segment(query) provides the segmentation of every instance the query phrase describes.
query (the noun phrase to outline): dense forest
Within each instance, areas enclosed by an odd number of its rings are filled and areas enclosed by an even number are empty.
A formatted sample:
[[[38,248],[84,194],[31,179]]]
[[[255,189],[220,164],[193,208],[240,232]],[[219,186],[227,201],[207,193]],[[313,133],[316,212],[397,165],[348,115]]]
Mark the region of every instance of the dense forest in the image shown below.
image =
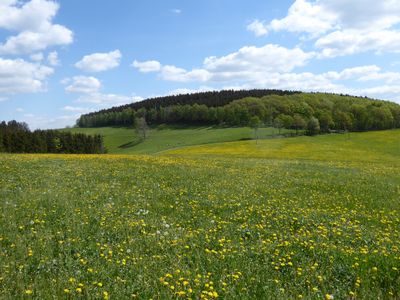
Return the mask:
[[[154,109],[159,109],[162,107],[167,107],[175,105],[191,105],[195,104],[204,105],[208,107],[214,107],[223,106],[233,101],[249,97],[254,97],[258,98],[269,95],[287,95],[301,93],[296,91],[290,91],[266,89],[254,89],[250,90],[227,90],[203,92],[188,94],[171,95],[162,97],[150,98],[145,100],[103,110],[94,113],[90,113],[87,115],[93,115],[99,113],[121,112],[126,109],[138,110],[143,108],[147,110]]]
[[[200,99],[202,94],[191,94],[187,104],[182,99],[180,104],[165,106],[155,104],[152,108],[150,104],[153,100],[145,100],[147,108],[139,103],[135,103],[139,109],[134,109],[128,106],[124,106],[116,109],[83,115],[77,121],[78,127],[127,126],[134,125],[137,118],[144,118],[148,124],[159,124],[163,123],[172,124],[215,125],[238,126],[253,126],[261,125],[300,130],[307,129],[309,133],[329,132],[333,130],[345,131],[350,130],[354,131],[377,130],[395,128],[400,128],[400,105],[391,102],[353,96],[317,93],[300,93],[283,91],[279,93],[272,93],[266,96],[258,97],[248,97],[238,100],[218,100],[206,102],[192,103],[196,99]],[[220,103],[227,103],[221,107]]]
[[[30,131],[27,124],[14,121],[10,121],[7,123],[3,121],[0,124],[0,152],[19,153],[62,153],[85,154],[91,154],[104,153],[105,151],[103,143],[103,138],[99,135],[74,134],[67,132],[63,132],[52,130],[40,130]]]

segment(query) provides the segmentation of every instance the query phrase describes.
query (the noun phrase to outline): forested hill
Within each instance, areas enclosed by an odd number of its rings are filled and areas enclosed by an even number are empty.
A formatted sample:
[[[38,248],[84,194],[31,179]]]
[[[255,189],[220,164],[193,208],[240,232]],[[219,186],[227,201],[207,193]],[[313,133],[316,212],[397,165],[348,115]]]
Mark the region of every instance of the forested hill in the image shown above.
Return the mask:
[[[175,96],[171,98],[161,98],[134,103],[140,109],[134,109],[128,105],[117,109],[82,115],[77,122],[78,127],[127,126],[135,125],[135,119],[148,124],[220,125],[231,126],[271,126],[296,130],[311,129],[313,133],[328,132],[332,130],[353,130],[358,131],[400,128],[400,105],[392,102],[352,96],[320,93],[305,93],[281,91],[254,90],[246,93],[267,93],[269,95],[258,97],[252,96],[234,100],[234,95],[238,96],[246,95],[245,91],[235,93],[231,91]],[[161,105],[162,99],[167,101]],[[188,100],[183,100],[188,96]]]
[[[296,91],[290,91],[266,89],[254,89],[250,90],[231,90],[213,91],[185,94],[173,95],[161,97],[151,98],[142,101],[102,110],[87,115],[92,115],[100,113],[119,112],[129,108],[134,110],[138,110],[143,108],[147,110],[154,109],[159,109],[162,107],[166,107],[176,105],[191,105],[195,104],[204,105],[208,107],[214,107],[223,106],[233,101],[247,97],[255,97],[259,98],[268,95],[287,95],[301,93]]]

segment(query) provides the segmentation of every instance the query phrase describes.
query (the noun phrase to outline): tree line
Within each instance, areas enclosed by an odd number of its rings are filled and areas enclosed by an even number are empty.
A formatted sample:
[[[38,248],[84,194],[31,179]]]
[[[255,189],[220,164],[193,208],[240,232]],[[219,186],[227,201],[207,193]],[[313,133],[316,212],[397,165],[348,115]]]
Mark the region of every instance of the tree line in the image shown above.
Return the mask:
[[[102,113],[121,112],[129,108],[136,111],[143,108],[147,110],[154,109],[159,109],[162,107],[166,107],[176,105],[186,105],[203,104],[209,107],[223,106],[233,101],[249,97],[256,97],[258,98],[269,95],[287,95],[301,93],[297,91],[275,90],[271,89],[253,89],[251,90],[231,90],[213,91],[185,94],[174,95],[151,98],[145,100],[124,105],[101,110],[93,113],[89,113],[88,115],[94,115],[98,113],[104,114]]]
[[[77,121],[78,127],[127,126],[134,125],[137,118],[144,118],[148,124],[177,124],[208,125],[249,126],[253,117],[257,117],[260,124],[282,128],[301,130],[307,130],[311,134],[322,132],[329,132],[333,130],[348,131],[354,131],[377,130],[395,128],[400,128],[400,105],[391,102],[353,96],[317,93],[295,93],[284,95],[270,95],[259,98],[255,97],[248,97],[230,102],[223,106],[208,106],[204,104],[181,104],[147,109],[143,107],[137,110],[126,108],[121,111],[111,111],[94,113],[81,116]]]
[[[72,134],[73,133],[53,130],[39,130],[31,131],[26,123],[22,123],[14,120],[7,123],[4,121],[0,123],[0,152],[17,153],[58,153],[81,154],[97,154],[105,152],[102,136],[98,135]]]

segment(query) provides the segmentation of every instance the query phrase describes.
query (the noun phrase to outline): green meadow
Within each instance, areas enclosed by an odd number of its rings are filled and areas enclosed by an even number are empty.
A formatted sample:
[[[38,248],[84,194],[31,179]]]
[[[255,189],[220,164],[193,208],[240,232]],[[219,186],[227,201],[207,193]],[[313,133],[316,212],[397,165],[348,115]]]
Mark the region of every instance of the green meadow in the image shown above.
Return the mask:
[[[72,128],[64,130],[74,133],[101,134],[104,138],[104,143],[108,153],[115,154],[152,154],[170,149],[194,145],[254,139],[255,135],[254,130],[247,127],[228,128],[224,127],[201,127],[181,126],[161,125],[152,127],[148,130],[148,138],[143,141],[138,135],[134,128],[116,127],[86,128]],[[279,129],[268,127],[270,128],[259,128],[257,135],[261,139],[276,137],[280,134],[294,133],[293,130],[284,129],[278,130]]]
[[[142,144],[121,146],[132,142],[132,129],[101,128],[110,155],[20,155],[0,154],[0,295],[1,299],[400,299],[400,130],[287,138],[271,138],[274,133],[271,128],[260,131],[261,140],[242,140],[252,136],[252,129],[180,129],[178,135],[173,128],[151,130],[149,139]],[[146,153],[146,155],[119,155],[123,153]]]

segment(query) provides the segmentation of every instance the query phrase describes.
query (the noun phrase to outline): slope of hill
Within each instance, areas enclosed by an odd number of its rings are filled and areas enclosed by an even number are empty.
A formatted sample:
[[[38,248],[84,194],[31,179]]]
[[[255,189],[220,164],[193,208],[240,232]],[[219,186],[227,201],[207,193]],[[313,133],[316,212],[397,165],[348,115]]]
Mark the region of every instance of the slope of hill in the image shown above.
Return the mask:
[[[179,127],[167,126],[161,126],[150,129],[148,138],[142,142],[133,128],[120,127],[116,128],[112,127],[90,128],[77,128],[63,129],[72,133],[101,134],[104,138],[104,144],[109,154],[149,154],[180,147],[212,143],[235,141],[254,138],[254,131],[250,128],[246,127],[230,128],[208,127],[193,127],[183,126]],[[270,138],[278,134],[278,129],[272,128],[260,128],[258,131],[259,138]],[[281,133],[288,133],[294,131],[282,129]]]

